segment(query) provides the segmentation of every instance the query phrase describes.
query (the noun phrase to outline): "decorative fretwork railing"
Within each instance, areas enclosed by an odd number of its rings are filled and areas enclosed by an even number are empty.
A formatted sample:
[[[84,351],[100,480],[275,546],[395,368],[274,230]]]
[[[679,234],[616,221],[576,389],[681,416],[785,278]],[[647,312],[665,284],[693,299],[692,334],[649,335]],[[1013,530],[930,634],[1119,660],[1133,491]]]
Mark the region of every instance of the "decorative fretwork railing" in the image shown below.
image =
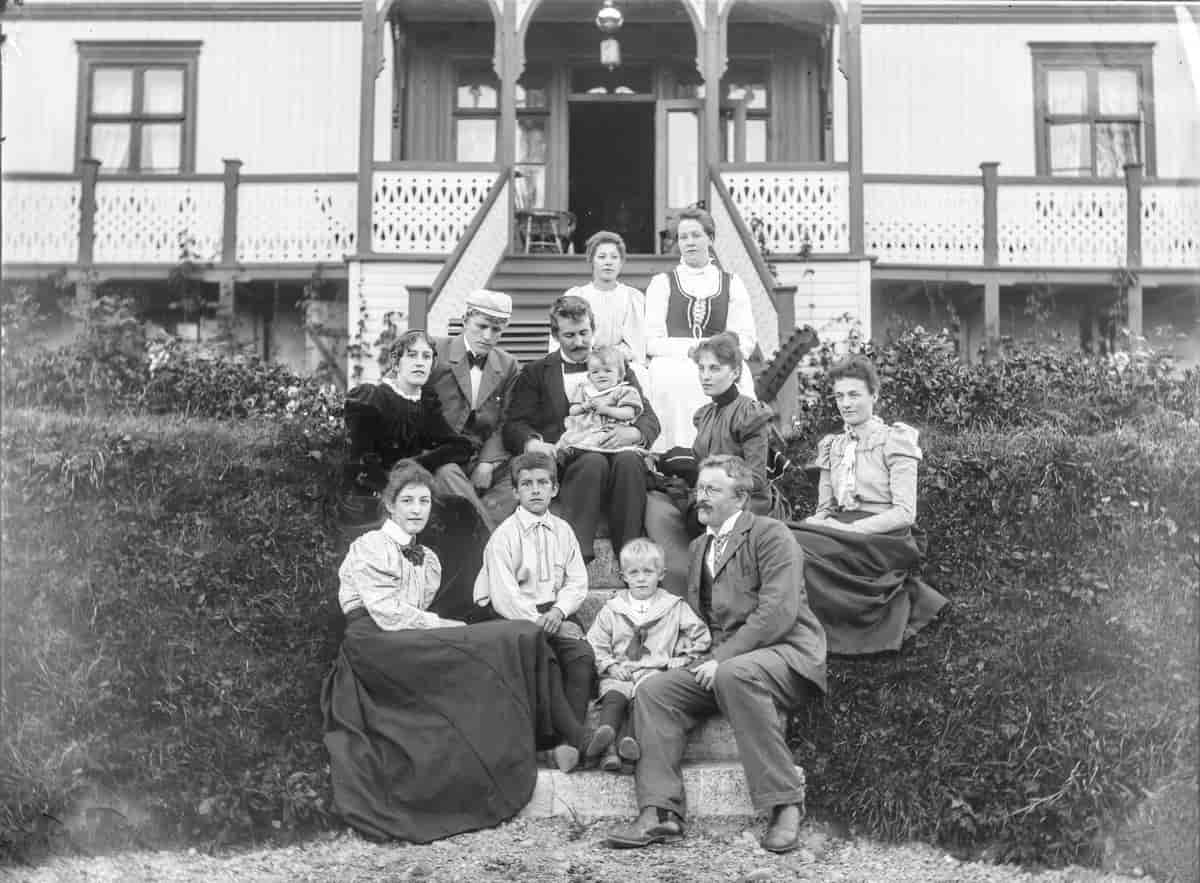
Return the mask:
[[[223,225],[223,184],[220,175],[207,178],[171,178],[159,180],[100,179],[95,188],[94,261],[103,264],[172,264],[184,261],[214,262],[220,259]]]
[[[318,263],[341,262],[346,254],[354,254],[357,194],[355,175],[341,175],[322,178],[300,178],[280,180],[257,176],[243,176],[239,187],[237,229],[237,262],[242,263]]]
[[[1000,184],[997,191],[998,207],[997,254],[999,266],[1076,267],[1119,267],[1126,263],[1127,236],[1126,232],[1127,196],[1124,184],[1118,180],[1108,184],[1065,184],[1030,181]]]
[[[1200,183],[1193,183],[1190,187],[1161,183],[1147,183],[1143,191],[1141,208],[1142,266],[1200,268]]]
[[[474,290],[484,287],[502,258],[510,242],[510,220],[513,210],[510,195],[512,191],[511,175],[506,173],[495,179],[490,188],[456,251],[433,284],[432,301],[428,308],[427,327],[433,334],[446,335],[451,318],[464,315],[466,298]]]
[[[397,254],[449,254],[453,252],[489,193],[499,174],[499,169],[477,168],[451,168],[431,170],[401,168],[375,171],[372,184],[372,244],[375,252]]]
[[[807,247],[813,253],[845,253],[849,246],[849,177],[845,168],[833,166],[812,167],[764,165],[756,168],[746,166],[724,169],[720,178],[728,190],[733,204],[747,225],[758,218],[763,243],[772,254],[797,254]]]
[[[15,176],[5,180],[0,188],[0,223],[2,231],[3,260],[14,263],[74,263],[79,250],[81,183],[76,177],[51,177]]]
[[[977,178],[914,180],[898,176],[868,176],[864,183],[864,249],[884,263],[928,265],[978,265],[983,261],[983,193]]]
[[[746,287],[749,295],[760,349],[769,358],[774,356],[780,344],[779,314],[774,301],[775,282],[757,249],[748,228],[736,220],[732,210],[732,196],[723,186],[722,176],[714,172],[711,176],[710,207],[716,228],[730,232],[715,239],[714,248],[722,266],[741,280]]]

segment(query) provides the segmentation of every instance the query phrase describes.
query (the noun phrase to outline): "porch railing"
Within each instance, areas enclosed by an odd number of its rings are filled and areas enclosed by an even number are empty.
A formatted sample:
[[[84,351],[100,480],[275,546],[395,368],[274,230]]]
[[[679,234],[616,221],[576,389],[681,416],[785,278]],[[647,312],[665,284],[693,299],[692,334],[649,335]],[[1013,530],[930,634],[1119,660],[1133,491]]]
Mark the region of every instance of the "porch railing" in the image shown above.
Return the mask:
[[[1102,269],[1131,268],[1174,270],[1200,268],[1200,179],[1143,179],[1140,166],[1130,165],[1123,179],[1082,179],[1000,176],[998,163],[982,163],[980,176],[864,175],[864,251],[882,264],[915,266]],[[773,256],[847,253],[849,216],[847,171],[837,166],[756,164],[724,166],[720,174],[742,219],[759,227],[761,241]]]
[[[226,160],[224,174],[100,176],[98,161],[83,160],[79,174],[19,173],[5,175],[2,191],[3,259],[7,264],[94,265],[173,265],[183,261],[227,265],[339,263],[356,251],[357,176],[353,174],[242,175],[240,160]],[[381,163],[372,177],[372,247],[377,253],[444,256],[453,252],[500,174],[499,167],[428,163]]]
[[[829,254],[846,253],[849,247],[849,178],[847,169],[841,165],[775,164],[723,165],[720,176],[737,211],[747,223],[761,224],[760,235],[769,251],[778,254],[797,254],[807,247],[812,253]]]
[[[903,176],[870,176],[864,183],[864,249],[884,263],[936,265],[962,265],[981,264],[983,260],[983,193],[977,178],[926,178],[917,180]]]
[[[453,252],[485,200],[502,171],[496,166],[468,166],[452,164],[431,168],[426,164],[392,163],[377,165],[373,174],[372,247],[376,253],[405,254],[449,254]]]

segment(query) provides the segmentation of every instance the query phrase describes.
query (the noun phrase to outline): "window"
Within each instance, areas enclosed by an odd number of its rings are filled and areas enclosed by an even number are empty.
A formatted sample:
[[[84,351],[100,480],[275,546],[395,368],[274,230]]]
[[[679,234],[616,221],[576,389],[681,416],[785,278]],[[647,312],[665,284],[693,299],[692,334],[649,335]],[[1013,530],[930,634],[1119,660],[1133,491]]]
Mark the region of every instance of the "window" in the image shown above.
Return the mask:
[[[139,43],[79,41],[78,46],[80,63],[77,156],[99,159],[101,173],[145,173],[170,174],[193,172],[195,164],[196,74],[200,42]]]
[[[454,133],[456,161],[491,163],[496,161],[499,123],[499,80],[487,62],[469,62],[458,66],[456,76]],[[546,166],[548,157],[549,87],[549,71],[532,65],[522,76],[516,87],[517,130],[515,134],[516,154],[516,173],[520,188],[518,202],[529,207],[542,207],[546,197]]]
[[[722,81],[721,106],[723,125],[724,156],[726,162],[765,162],[768,158],[768,143],[770,112],[769,71],[767,63],[751,64],[733,64]]]
[[[516,87],[515,99],[517,111],[516,158],[515,172],[518,184],[517,202],[524,207],[545,207],[547,198],[547,178],[549,103],[548,97],[550,75],[547,69],[531,67],[523,74]]]
[[[1125,163],[1142,162],[1148,175],[1154,175],[1154,143],[1151,44],[1034,44],[1030,44],[1034,65],[1037,134],[1036,157],[1038,174],[1056,176],[1123,177]]]

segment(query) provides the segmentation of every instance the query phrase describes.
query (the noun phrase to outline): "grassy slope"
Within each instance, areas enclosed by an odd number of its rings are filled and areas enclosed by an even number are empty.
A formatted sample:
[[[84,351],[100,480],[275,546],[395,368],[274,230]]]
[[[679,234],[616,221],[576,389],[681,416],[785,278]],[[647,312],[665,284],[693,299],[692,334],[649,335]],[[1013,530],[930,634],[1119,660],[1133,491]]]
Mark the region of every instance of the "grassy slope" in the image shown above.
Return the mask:
[[[90,846],[179,842],[229,843],[296,835],[325,826],[326,768],[317,709],[320,681],[335,650],[330,614],[340,548],[328,514],[336,450],[308,441],[292,424],[76,418],[23,412],[6,414],[3,434],[5,719],[0,745],[0,856],[52,848],[64,829],[86,833]],[[955,604],[950,614],[893,657],[833,661],[831,699],[796,720],[797,757],[811,770],[812,804],[882,837],[931,839],[953,847],[993,844],[993,855],[1048,861],[1101,859],[1105,837],[1148,788],[1196,764],[1196,572],[1181,514],[1200,493],[1200,446],[1193,428],[1164,425],[1080,440],[1048,430],[1021,435],[929,438],[924,521],[934,539],[929,569]]]

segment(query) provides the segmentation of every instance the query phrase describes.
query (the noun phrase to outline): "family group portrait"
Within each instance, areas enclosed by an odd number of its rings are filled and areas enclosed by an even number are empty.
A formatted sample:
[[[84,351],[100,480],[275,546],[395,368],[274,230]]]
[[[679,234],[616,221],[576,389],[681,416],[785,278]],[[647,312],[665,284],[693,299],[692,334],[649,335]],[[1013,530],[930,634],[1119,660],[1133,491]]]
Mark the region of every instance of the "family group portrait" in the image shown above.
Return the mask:
[[[1200,3],[1036,0],[5,0],[0,10],[0,878],[27,881],[844,881],[858,883],[1186,883],[1200,871]]]

